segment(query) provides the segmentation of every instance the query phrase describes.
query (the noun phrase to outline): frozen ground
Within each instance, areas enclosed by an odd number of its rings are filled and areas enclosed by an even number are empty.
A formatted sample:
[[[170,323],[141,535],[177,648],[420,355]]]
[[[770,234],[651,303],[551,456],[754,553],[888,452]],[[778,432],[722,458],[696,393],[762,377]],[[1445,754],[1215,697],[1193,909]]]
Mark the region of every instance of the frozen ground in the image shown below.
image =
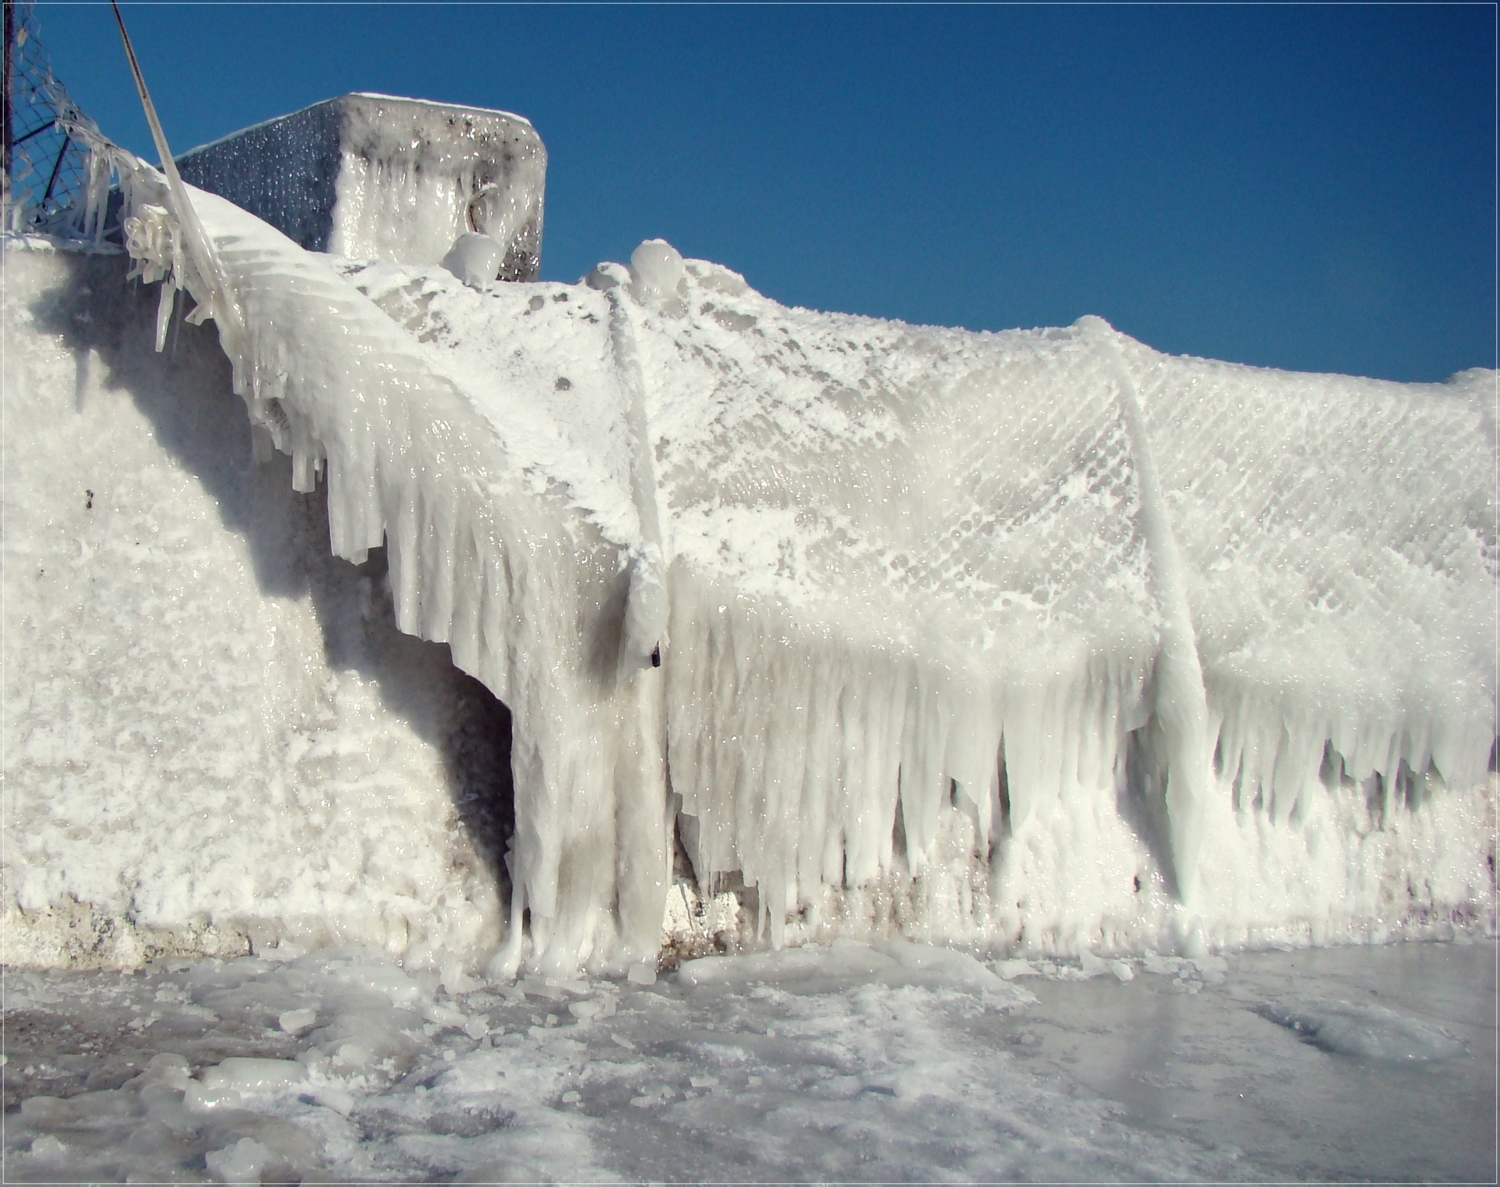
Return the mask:
[[[371,957],[325,951],[295,958],[164,963],[137,973],[9,973],[6,981],[5,1180],[265,1181],[307,1179],[414,1181],[662,1180],[705,1181],[1495,1180],[1496,945],[1460,942],[1257,953],[1196,963],[1167,958],[1068,966],[980,963],[958,953],[912,945],[811,949],[693,963],[649,986],[622,982],[438,983]]]

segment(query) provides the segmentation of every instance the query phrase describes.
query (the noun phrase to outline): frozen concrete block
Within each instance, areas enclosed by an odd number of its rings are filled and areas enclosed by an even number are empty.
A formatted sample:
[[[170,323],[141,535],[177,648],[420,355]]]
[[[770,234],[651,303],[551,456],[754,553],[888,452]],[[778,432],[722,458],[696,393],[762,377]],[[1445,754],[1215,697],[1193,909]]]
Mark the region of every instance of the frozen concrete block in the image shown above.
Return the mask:
[[[502,245],[501,280],[534,280],[538,276],[547,152],[534,128],[522,117],[503,112],[353,92],[243,130],[183,155],[177,162],[185,181],[220,195],[275,226],[303,248],[358,258],[380,258],[403,263],[439,263],[464,232],[480,232]]]

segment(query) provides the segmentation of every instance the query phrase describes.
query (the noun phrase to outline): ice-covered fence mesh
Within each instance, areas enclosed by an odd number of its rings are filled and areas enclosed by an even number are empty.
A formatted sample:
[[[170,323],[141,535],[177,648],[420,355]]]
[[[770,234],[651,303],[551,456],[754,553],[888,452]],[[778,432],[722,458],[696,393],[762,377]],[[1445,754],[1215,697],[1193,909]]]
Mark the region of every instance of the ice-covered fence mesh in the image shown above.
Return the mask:
[[[102,141],[96,124],[74,104],[65,87],[53,76],[49,56],[41,39],[35,5],[29,1],[5,4],[8,60],[6,118],[6,226],[15,230],[34,229],[63,230],[80,221],[91,174],[92,156],[87,140],[89,135]]]
[[[1147,416],[1190,580],[1194,624],[1210,695],[1224,713],[1219,760],[1246,800],[1295,805],[1300,787],[1291,772],[1316,768],[1328,742],[1348,777],[1396,779],[1400,762],[1419,772],[1431,762],[1455,787],[1481,780],[1493,739],[1494,551],[1493,447],[1483,431],[1484,402],[1493,399],[1493,381],[1474,373],[1437,386],[1266,372],[1205,360],[1181,360],[1169,371],[1136,350]]]
[[[118,171],[136,275],[173,278],[161,305],[164,330],[180,285],[211,310],[259,442],[291,453],[296,490],[326,482],[333,551],[356,562],[383,544],[400,628],[443,643],[512,710],[516,804],[509,939],[490,969],[564,972],[649,959],[660,939],[673,817],[700,884],[751,887],[772,941],[909,928],[925,937],[1059,949],[1183,944],[1179,906],[1197,913],[1205,943],[1242,943],[1314,920],[1349,935],[1379,914],[1387,886],[1411,887],[1407,852],[1454,840],[1433,904],[1466,904],[1494,880],[1477,845],[1493,830],[1472,806],[1493,737],[1493,499],[1484,481],[1494,428],[1477,401],[1493,372],[1423,389],[1167,358],[1087,318],[1069,329],[976,334],[779,307],[715,264],[685,261],[672,289],[604,264],[579,285],[467,286],[443,269],[331,261],[303,250],[224,198],[182,189],[121,150],[99,144],[86,206],[97,211],[107,169]],[[620,664],[647,524],[634,451],[649,448],[670,593],[659,669]],[[1431,769],[1450,785],[1452,816],[1390,814],[1354,783]],[[1205,870],[1185,905],[1158,871]],[[1209,783],[1178,820],[1176,772]],[[1190,718],[1185,671],[1203,708]]]

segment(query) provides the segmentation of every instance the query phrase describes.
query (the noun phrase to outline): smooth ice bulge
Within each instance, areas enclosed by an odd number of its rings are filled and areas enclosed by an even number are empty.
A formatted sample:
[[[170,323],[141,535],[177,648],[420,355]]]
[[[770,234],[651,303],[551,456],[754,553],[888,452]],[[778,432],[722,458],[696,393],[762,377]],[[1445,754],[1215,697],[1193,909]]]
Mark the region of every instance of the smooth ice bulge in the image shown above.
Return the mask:
[[[501,245],[487,235],[474,232],[466,232],[458,237],[442,262],[442,266],[464,283],[479,288],[495,280],[499,272],[502,256]]]
[[[1460,1058],[1468,1054],[1464,1043],[1438,1026],[1408,1017],[1382,1006],[1335,1001],[1314,1003],[1301,1008],[1265,1002],[1256,1009],[1263,1017],[1288,1029],[1313,1045],[1330,1052],[1379,1063],[1423,1063]]]
[[[631,253],[631,267],[633,274],[632,293],[643,305],[657,305],[679,295],[679,288],[685,277],[685,269],[682,257],[670,244],[662,239],[646,240]]]

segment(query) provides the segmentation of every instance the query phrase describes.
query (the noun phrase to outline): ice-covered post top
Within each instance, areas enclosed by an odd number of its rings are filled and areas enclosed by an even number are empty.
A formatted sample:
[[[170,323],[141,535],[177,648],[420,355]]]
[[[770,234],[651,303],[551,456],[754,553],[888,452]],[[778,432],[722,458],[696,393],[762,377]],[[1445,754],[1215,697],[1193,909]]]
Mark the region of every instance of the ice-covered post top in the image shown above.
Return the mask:
[[[347,256],[416,264],[441,262],[461,234],[484,233],[500,245],[499,279],[532,281],[538,276],[547,150],[528,120],[509,113],[370,94],[348,94],[252,127],[184,154],[177,163],[186,182],[221,195],[276,227],[302,247]]]

